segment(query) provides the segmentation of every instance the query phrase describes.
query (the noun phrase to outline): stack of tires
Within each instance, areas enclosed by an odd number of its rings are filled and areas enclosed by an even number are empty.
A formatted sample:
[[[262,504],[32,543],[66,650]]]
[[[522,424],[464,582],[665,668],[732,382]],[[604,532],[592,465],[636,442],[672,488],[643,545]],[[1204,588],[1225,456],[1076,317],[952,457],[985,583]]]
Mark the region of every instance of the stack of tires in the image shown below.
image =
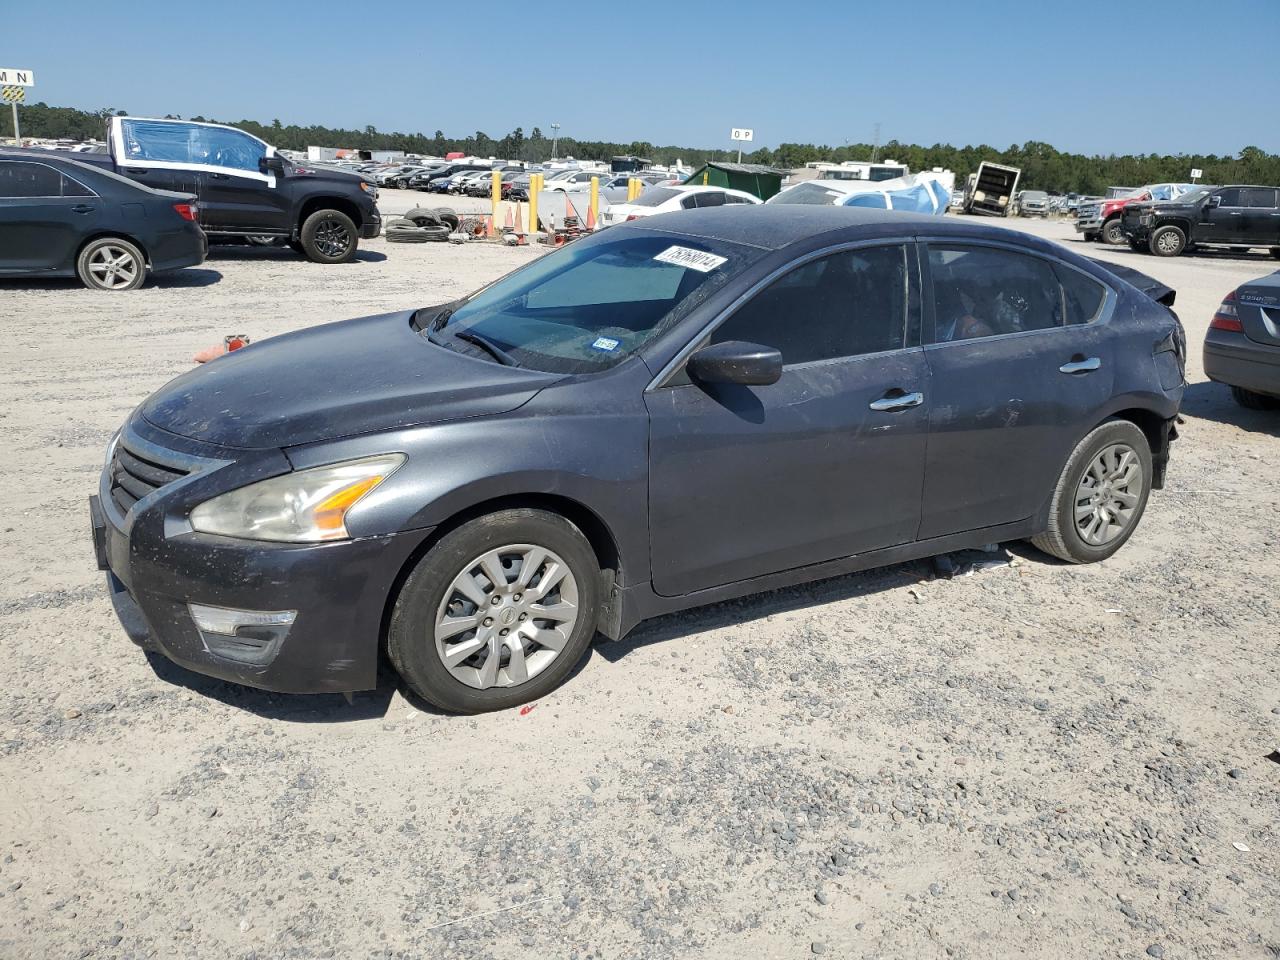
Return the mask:
[[[385,227],[385,237],[390,242],[404,242],[409,243],[448,240],[450,235],[458,230],[461,220],[454,211],[448,208],[437,208],[431,209],[416,207],[406,213],[403,217],[389,220]]]

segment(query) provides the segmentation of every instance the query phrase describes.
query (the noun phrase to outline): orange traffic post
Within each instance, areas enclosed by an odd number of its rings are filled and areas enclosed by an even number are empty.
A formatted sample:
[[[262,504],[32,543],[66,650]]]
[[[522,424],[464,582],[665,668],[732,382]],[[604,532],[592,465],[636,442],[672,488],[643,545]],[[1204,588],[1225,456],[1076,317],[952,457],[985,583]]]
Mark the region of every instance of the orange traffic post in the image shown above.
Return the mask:
[[[498,206],[501,200],[501,172],[497,170],[493,170],[491,177],[491,202],[492,216],[491,225],[496,224],[498,213]],[[493,236],[493,231],[491,226],[490,236]]]
[[[590,180],[590,196],[587,225],[588,230],[595,230],[598,223],[599,211],[599,177],[593,175]]]

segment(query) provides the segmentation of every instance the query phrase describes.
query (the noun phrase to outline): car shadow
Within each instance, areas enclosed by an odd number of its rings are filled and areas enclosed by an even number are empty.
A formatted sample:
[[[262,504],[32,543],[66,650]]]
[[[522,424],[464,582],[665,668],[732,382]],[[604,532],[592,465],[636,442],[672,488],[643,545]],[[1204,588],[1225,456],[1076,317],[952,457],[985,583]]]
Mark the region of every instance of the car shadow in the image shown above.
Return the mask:
[[[1268,410],[1253,410],[1244,408],[1235,402],[1228,386],[1211,381],[1202,381],[1188,385],[1185,389],[1180,412],[1185,417],[1233,425],[1252,433],[1258,433],[1280,438],[1280,409]]]
[[[297,723],[340,723],[374,719],[385,716],[400,681],[388,664],[380,664],[376,689],[352,694],[350,700],[343,694],[284,694],[261,690],[195,673],[171,661],[155,651],[143,651],[149,664],[158,679],[175,686],[265,719]]]
[[[219,271],[197,268],[184,268],[178,270],[150,275],[141,289],[195,288],[209,286],[220,282],[224,277]],[[0,280],[0,290],[27,291],[53,291],[62,289],[81,290],[88,290],[77,278],[53,278],[45,279],[23,278],[24,279]]]
[[[291,261],[303,263],[309,262],[305,257],[287,247],[222,244],[210,245],[207,261]],[[379,263],[387,260],[387,256],[384,252],[359,249],[351,263]],[[334,268],[348,265],[346,264],[333,264]]]

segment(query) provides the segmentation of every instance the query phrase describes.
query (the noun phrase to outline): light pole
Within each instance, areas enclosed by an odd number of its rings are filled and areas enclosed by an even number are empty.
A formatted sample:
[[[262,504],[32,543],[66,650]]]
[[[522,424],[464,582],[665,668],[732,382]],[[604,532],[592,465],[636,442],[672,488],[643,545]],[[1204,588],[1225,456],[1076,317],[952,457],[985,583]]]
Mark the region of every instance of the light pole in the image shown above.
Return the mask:
[[[558,131],[561,127],[561,125],[557,123],[553,123],[550,125],[553,132],[553,144],[552,159],[557,159]]]

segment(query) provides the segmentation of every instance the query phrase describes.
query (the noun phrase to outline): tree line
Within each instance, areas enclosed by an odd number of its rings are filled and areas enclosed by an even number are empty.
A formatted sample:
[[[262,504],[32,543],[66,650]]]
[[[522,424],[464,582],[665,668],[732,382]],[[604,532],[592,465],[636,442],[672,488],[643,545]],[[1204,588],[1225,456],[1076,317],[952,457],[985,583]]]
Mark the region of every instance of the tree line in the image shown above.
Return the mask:
[[[928,146],[890,141],[878,148],[879,159],[894,159],[917,171],[940,167],[954,171],[960,182],[985,159],[1022,168],[1023,188],[1096,195],[1112,185],[1137,186],[1145,183],[1188,181],[1192,167],[1203,170],[1202,183],[1280,184],[1280,156],[1248,145],[1234,155],[1121,155],[1091,156],[1062,152],[1047,143],[1033,141],[1001,149],[984,144],[959,147],[938,143]],[[551,160],[554,141],[536,126],[527,134],[519,127],[499,139],[480,131],[462,138],[446,136],[440,129],[431,134],[380,131],[371,125],[359,130],[244,120],[218,121],[243,129],[280,148],[302,151],[313,145],[375,150],[395,150],[439,157],[454,150],[473,155],[536,162]],[[630,154],[668,165],[678,160],[695,167],[708,160],[736,158],[736,152],[640,142],[622,143],[560,137],[555,149],[560,157],[606,161],[612,156]],[[20,128],[25,136],[47,138],[102,139],[107,118],[127,112],[108,107],[94,112],[40,103],[21,106]],[[868,160],[876,149],[870,144],[825,145],[782,143],[776,148],[764,147],[743,155],[744,161],[789,169],[816,161]],[[7,110],[0,113],[0,137],[13,134]],[[201,121],[208,119],[197,116],[186,119]]]

